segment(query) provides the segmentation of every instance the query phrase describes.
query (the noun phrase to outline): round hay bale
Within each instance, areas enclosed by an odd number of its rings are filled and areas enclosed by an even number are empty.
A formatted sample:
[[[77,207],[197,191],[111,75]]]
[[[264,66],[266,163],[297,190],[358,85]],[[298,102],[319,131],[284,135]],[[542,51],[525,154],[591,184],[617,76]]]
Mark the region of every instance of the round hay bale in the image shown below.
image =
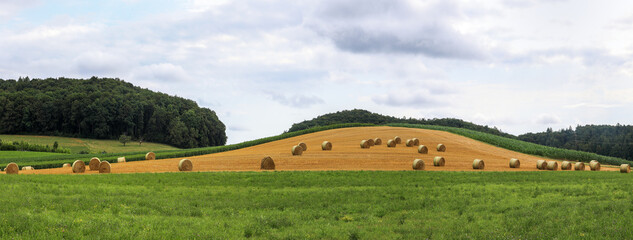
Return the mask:
[[[418,152],[422,154],[426,154],[428,153],[428,149],[425,145],[422,145],[418,146]]]
[[[509,164],[510,168],[520,168],[520,160],[515,158],[511,158]]]
[[[437,147],[437,151],[440,152],[445,152],[446,150],[446,149],[445,145],[441,144],[438,144]]]
[[[620,172],[623,173],[630,173],[631,169],[630,171],[630,165],[628,164],[621,164],[620,167]]]
[[[396,147],[396,141],[392,139],[391,139],[387,141],[387,147],[394,148],[392,147]]]
[[[91,171],[95,171],[99,170],[99,167],[101,162],[99,158],[95,157],[93,157],[89,162],[89,170]]]
[[[379,138],[375,138],[374,141],[374,145],[382,145],[382,140]]]
[[[574,170],[579,171],[584,171],[585,169],[585,164],[582,162],[578,162],[574,164]]]
[[[547,163],[545,160],[537,160],[537,169],[544,170],[546,169]]]
[[[421,145],[420,144],[420,143],[419,139],[415,138],[412,138],[413,144],[415,146]]]
[[[563,161],[561,164],[561,170],[571,170],[572,168],[572,163],[568,161]]]
[[[22,171],[27,170],[33,170],[35,169],[31,166],[24,166],[24,168],[23,166],[21,170],[24,170]]]
[[[554,161],[548,161],[546,166],[547,170],[554,170],[554,171],[558,170],[558,162]]]
[[[412,166],[414,170],[424,170],[425,166],[424,161],[420,159],[415,159],[413,162],[413,166]]]
[[[275,168],[275,164],[273,160],[270,156],[266,156],[261,160],[261,164],[260,169],[265,170],[274,170]]]
[[[370,148],[370,146],[367,140],[362,140],[360,143],[360,147],[363,148]]]
[[[145,155],[145,159],[148,160],[155,160],[156,158],[156,154],[153,152],[149,152]]]
[[[110,173],[111,171],[111,164],[107,161],[101,161],[99,167],[99,173]]]
[[[332,144],[328,141],[324,141],[321,146],[322,146],[322,150],[332,150]]]
[[[436,156],[433,161],[433,165],[436,166],[445,166],[445,159],[443,157],[437,156]]]
[[[62,167],[64,168],[69,167],[71,167],[71,164],[69,163],[64,163]]]
[[[396,144],[401,144],[402,143],[402,139],[398,136],[395,136],[397,137],[393,137],[395,138],[393,139]]]
[[[126,161],[125,157],[120,157],[118,158],[117,159],[117,163],[122,163],[126,162]]]
[[[414,145],[414,143],[412,139],[408,139],[407,141],[406,139],[406,144],[404,144],[408,147],[413,147]]]
[[[307,151],[307,145],[303,142],[301,142],[297,145],[300,146],[301,146],[302,150],[303,151]]]
[[[302,155],[303,149],[301,146],[297,145],[296,145],[292,147],[292,155],[300,155],[298,156]]]
[[[183,159],[179,162],[178,167],[179,171],[192,171],[193,167],[193,166],[192,162],[188,159]]]
[[[19,167],[16,163],[12,162],[8,164],[7,165],[5,169],[6,174],[18,174],[19,172]]]
[[[473,164],[473,169],[478,169],[483,170],[485,167],[484,161],[480,159],[474,159]]]
[[[84,162],[80,160],[76,160],[72,165],[72,169],[73,173],[84,173],[85,171],[85,164]]]
[[[600,171],[601,166],[599,162],[595,160],[592,160],[589,164],[591,171]]]
[[[375,145],[374,139],[368,139],[367,141],[370,147]]]

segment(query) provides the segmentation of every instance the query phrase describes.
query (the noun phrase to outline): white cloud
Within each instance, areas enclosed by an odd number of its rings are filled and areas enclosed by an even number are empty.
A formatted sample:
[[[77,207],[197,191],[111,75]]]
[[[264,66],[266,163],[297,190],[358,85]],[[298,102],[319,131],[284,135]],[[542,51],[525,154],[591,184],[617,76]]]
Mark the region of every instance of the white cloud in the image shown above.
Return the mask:
[[[536,117],[535,123],[545,125],[556,124],[561,123],[561,119],[557,116],[552,114],[541,114],[537,119]]]

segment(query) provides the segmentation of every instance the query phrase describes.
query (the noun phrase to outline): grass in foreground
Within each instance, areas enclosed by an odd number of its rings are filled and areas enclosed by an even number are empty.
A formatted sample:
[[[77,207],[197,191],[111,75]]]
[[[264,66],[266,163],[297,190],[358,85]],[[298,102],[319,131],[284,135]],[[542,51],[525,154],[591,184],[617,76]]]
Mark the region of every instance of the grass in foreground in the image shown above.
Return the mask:
[[[44,146],[48,145],[52,147],[56,140],[61,147],[70,149],[72,153],[76,154],[81,152],[96,153],[106,152],[109,153],[115,153],[134,152],[145,151],[176,150],[177,148],[164,144],[145,142],[143,142],[140,146],[138,142],[128,142],[125,146],[117,140],[102,140],[92,139],[74,138],[51,136],[14,135],[0,135],[0,139],[4,141],[9,141],[18,142],[23,141]]]
[[[0,175],[0,192],[4,193],[0,203],[4,210],[0,212],[0,238],[90,238],[127,239],[131,238],[190,239],[220,239],[251,238],[284,239],[534,239],[604,238],[625,239],[633,235],[633,205],[633,182],[630,175],[609,172],[368,172],[277,172],[122,174],[94,175]]]

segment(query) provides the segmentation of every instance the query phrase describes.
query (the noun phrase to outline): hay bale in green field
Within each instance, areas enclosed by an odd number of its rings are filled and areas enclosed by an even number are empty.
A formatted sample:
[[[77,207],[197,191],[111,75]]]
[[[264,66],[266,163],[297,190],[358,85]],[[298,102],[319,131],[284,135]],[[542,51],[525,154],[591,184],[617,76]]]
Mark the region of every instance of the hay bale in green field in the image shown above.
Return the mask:
[[[537,169],[541,170],[545,170],[547,167],[547,162],[544,160],[537,160]]]
[[[387,147],[393,148],[396,147],[396,144],[395,140],[391,139],[387,141]]]
[[[572,163],[568,161],[563,161],[561,164],[561,170],[571,170],[572,168]]]
[[[408,147],[413,147],[414,145],[414,141],[412,139],[408,139],[407,141],[406,139],[406,144],[404,144]]]
[[[31,166],[24,166],[24,168],[23,166],[21,170],[25,171],[26,170],[33,170],[35,169]]]
[[[420,159],[415,159],[413,162],[413,166],[412,166],[414,170],[424,170],[425,166],[424,161]]]
[[[520,160],[515,158],[511,158],[509,162],[509,167],[512,168],[520,168]]]
[[[99,173],[110,173],[111,171],[111,164],[107,161],[101,161],[99,165]]]
[[[374,145],[382,145],[382,140],[379,138],[375,138],[374,141]]]
[[[156,158],[156,156],[154,152],[149,152],[145,155],[145,159],[148,160],[155,160]]]
[[[444,158],[440,156],[436,156],[433,161],[433,165],[436,166],[445,166],[445,160]]]
[[[301,146],[297,145],[296,145],[292,147],[292,155],[302,155],[303,151],[303,148]]]
[[[445,152],[446,150],[446,146],[442,144],[438,144],[436,149],[437,149],[438,152]]]
[[[415,146],[421,145],[420,144],[420,143],[419,139],[415,138],[412,138],[413,144]]]
[[[574,165],[574,170],[577,171],[584,171],[585,169],[585,164],[582,162],[576,162]]]
[[[418,153],[424,154],[428,154],[428,149],[425,145],[421,145],[419,146],[418,147]]]
[[[322,150],[332,150],[332,143],[331,143],[328,141],[324,141],[323,143],[322,141],[321,147],[322,145]]]
[[[260,169],[265,170],[274,170],[275,168],[275,164],[273,160],[270,156],[265,156],[261,161],[260,165]]]
[[[178,167],[179,171],[192,171],[193,167],[193,166],[192,162],[188,159],[183,159],[179,162]]]
[[[89,170],[91,171],[95,171],[99,170],[99,167],[101,162],[99,158],[95,157],[93,157],[89,162]]]
[[[307,144],[303,143],[305,142],[301,142],[297,145],[300,146],[301,146],[303,151],[307,151]]]
[[[630,165],[628,164],[621,164],[620,167],[620,172],[623,173],[630,173]]]
[[[64,168],[69,167],[71,167],[71,164],[69,163],[64,163],[62,167]]]
[[[473,169],[476,169],[483,170],[485,167],[484,161],[480,159],[474,159],[473,164]]]
[[[554,171],[558,170],[558,162],[556,161],[548,161],[547,164],[547,170],[554,170]]]
[[[117,159],[117,163],[122,163],[126,162],[126,158],[124,157],[120,157],[118,158]]]
[[[398,136],[395,136],[397,137],[393,137],[395,138],[393,139],[396,144],[401,144],[402,143],[402,139]]]
[[[5,173],[8,174],[18,174],[19,172],[19,167],[17,163],[12,162],[8,164],[7,165],[5,169]]]
[[[591,171],[600,171],[601,166],[599,162],[595,160],[591,160],[589,164]]]
[[[368,139],[366,140],[370,147],[375,145],[375,143],[373,139]]]
[[[362,140],[360,143],[360,147],[364,149],[366,148],[370,148],[369,142],[366,140]]]
[[[75,173],[84,173],[85,171],[85,164],[84,162],[80,160],[76,160],[72,165],[72,172]]]

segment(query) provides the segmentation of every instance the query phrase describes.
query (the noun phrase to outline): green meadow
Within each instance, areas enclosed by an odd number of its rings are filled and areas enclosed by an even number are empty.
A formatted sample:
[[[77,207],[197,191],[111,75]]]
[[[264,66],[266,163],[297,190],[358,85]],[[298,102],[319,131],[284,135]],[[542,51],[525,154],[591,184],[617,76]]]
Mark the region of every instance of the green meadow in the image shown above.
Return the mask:
[[[51,136],[16,135],[0,135],[0,139],[3,141],[9,141],[18,142],[22,141],[34,144],[45,146],[47,145],[52,147],[55,141],[57,141],[60,147],[71,149],[71,153],[77,154],[82,152],[95,154],[104,152],[109,153],[141,152],[142,151],[177,150],[178,148],[163,144],[144,142],[140,144],[134,141],[128,142],[125,146],[117,140],[102,140],[94,139],[74,138]]]
[[[258,239],[595,239],[604,238],[627,239],[633,236],[633,183],[631,175],[614,172],[516,172],[326,171],[322,172],[238,172],[81,175],[0,175],[0,192],[4,193],[0,201],[0,237],[7,238],[74,239],[78,238],[101,239],[245,239],[249,238]]]

